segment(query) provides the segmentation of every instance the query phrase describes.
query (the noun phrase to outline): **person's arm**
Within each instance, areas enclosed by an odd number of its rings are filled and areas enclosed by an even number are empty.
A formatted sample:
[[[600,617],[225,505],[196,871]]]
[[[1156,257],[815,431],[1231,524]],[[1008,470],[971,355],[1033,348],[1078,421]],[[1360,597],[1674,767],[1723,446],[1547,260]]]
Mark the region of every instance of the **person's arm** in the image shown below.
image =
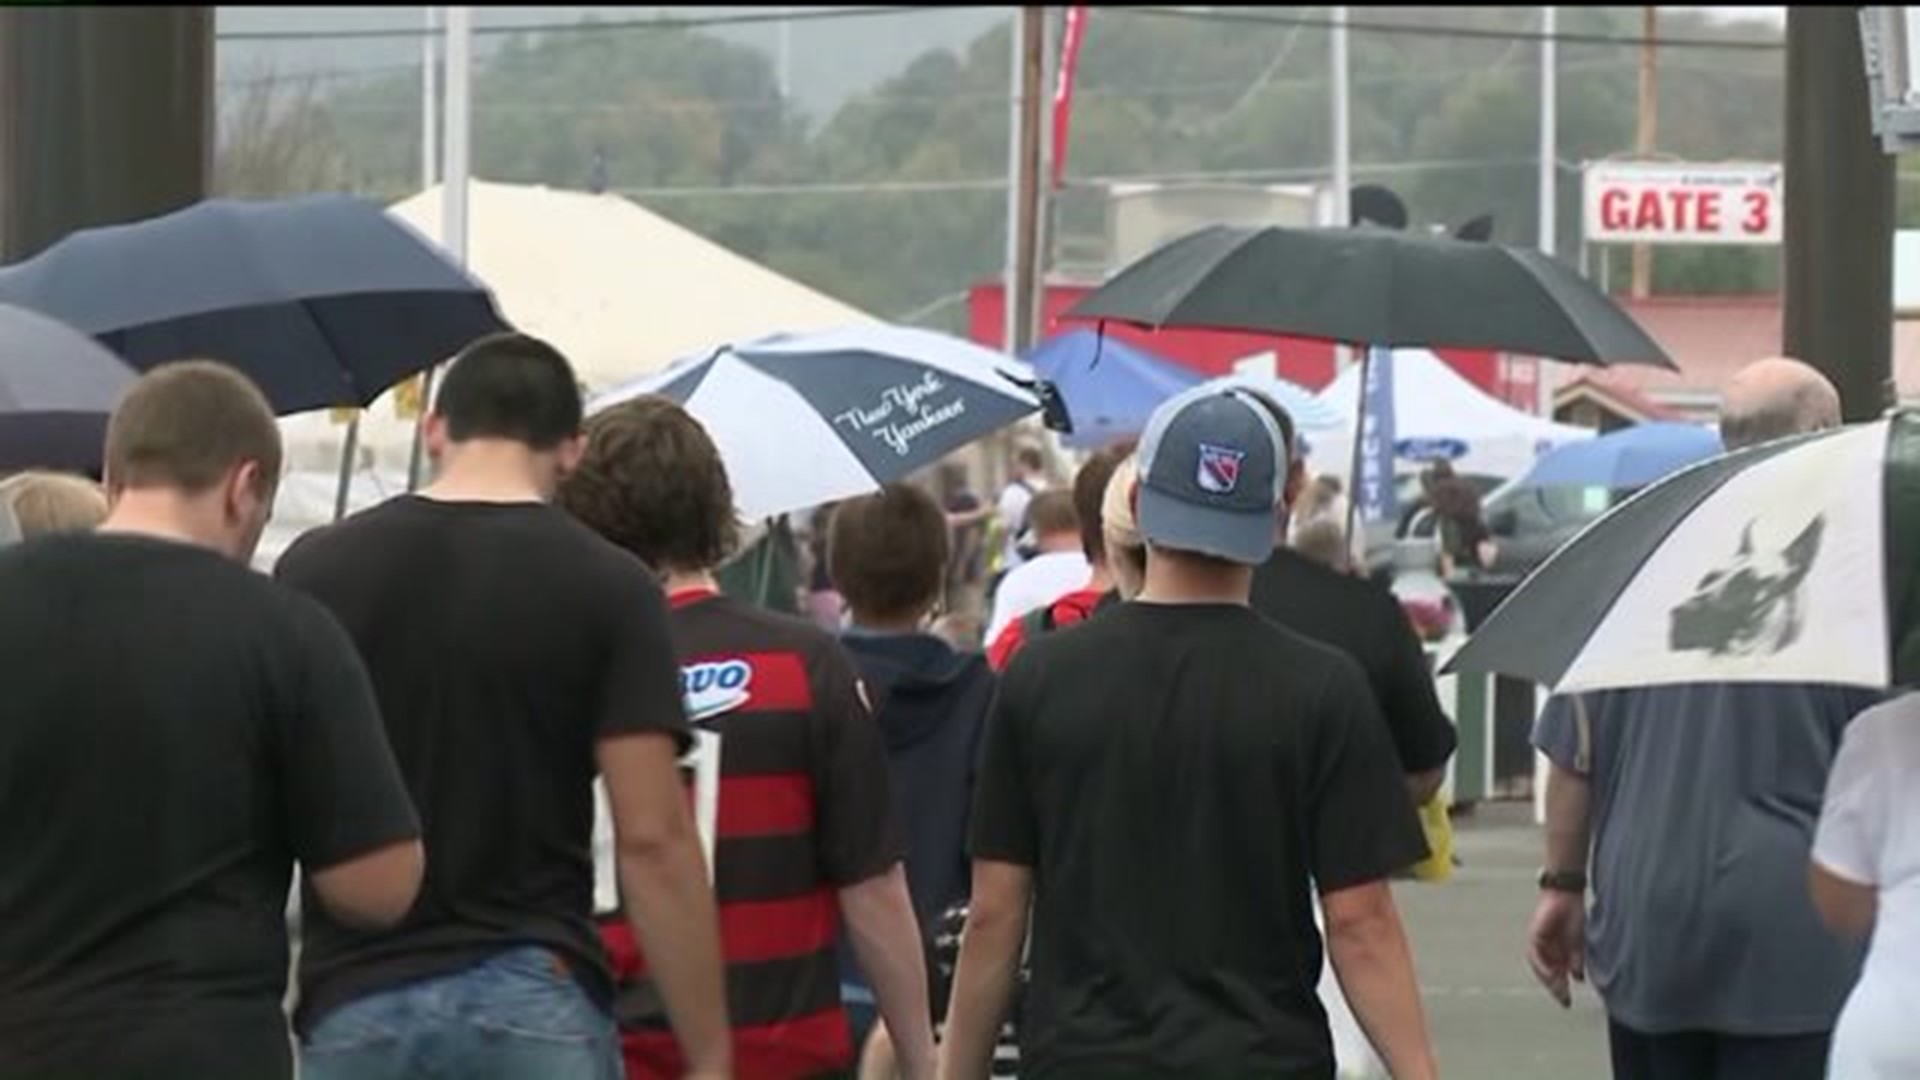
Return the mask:
[[[839,906],[856,957],[873,990],[902,1074],[910,1080],[927,1080],[934,1075],[935,1053],[923,942],[910,898],[903,864],[896,863],[885,873],[839,890]]]
[[[1534,739],[1535,745],[1549,760],[1545,791],[1544,869],[1556,874],[1586,876],[1591,850],[1591,783],[1589,779],[1591,730],[1585,698],[1559,697],[1552,699],[1541,715]],[[1571,1007],[1571,982],[1584,981],[1585,925],[1585,891],[1541,888],[1529,930],[1527,957],[1536,979],[1563,1008]]]
[[[1345,661],[1329,673],[1312,715],[1309,788],[1311,868],[1326,912],[1328,957],[1363,1029],[1398,1079],[1434,1076],[1434,1061],[1409,948],[1393,903],[1387,878],[1427,856],[1426,838],[1406,793],[1405,780],[1374,697],[1357,664]]]
[[[1437,1065],[1432,1050],[1409,947],[1387,882],[1378,881],[1323,894],[1329,960],[1358,1022],[1396,1080],[1410,1080],[1437,1076]]]
[[[345,631],[323,609],[302,599],[295,620],[303,661],[298,703],[279,743],[293,851],[315,896],[330,915],[345,924],[372,929],[388,928],[403,920],[417,899],[426,868],[420,826],[394,757],[366,670]]]
[[[616,864],[626,913],[662,993],[672,1027],[694,1076],[726,1076],[732,1064],[716,906],[697,830],[685,798],[678,765],[679,747],[673,739],[657,733],[602,739],[596,747],[615,833]]]
[[[902,862],[906,847],[892,800],[886,744],[851,662],[838,644],[829,640],[810,664],[815,696],[814,731],[815,789],[819,809],[818,840],[823,872],[837,888],[840,907],[858,963],[870,982],[905,1075],[914,1080],[932,1077],[935,1055],[924,946]]]
[[[997,1037],[1012,1000],[1026,937],[1032,891],[1032,870],[1027,866],[988,859],[975,859],[972,895],[953,986],[940,1062],[940,1080],[982,1080],[990,1075]]]
[[[1843,937],[1859,939],[1870,936],[1877,916],[1877,885],[1893,812],[1889,789],[1892,779],[1884,774],[1899,754],[1879,747],[1882,714],[1875,709],[1854,720],[1845,732],[1831,771],[1813,848],[1810,881],[1814,905],[1830,929]],[[1895,715],[1892,720],[1911,724],[1913,716]]]
[[[1423,645],[1402,605],[1383,589],[1378,596],[1377,633],[1382,637],[1385,668],[1373,675],[1373,687],[1397,757],[1404,772],[1410,800],[1416,808],[1425,805],[1439,793],[1444,783],[1447,763],[1457,748],[1457,731],[1438,699],[1434,675]]]
[[[716,904],[678,761],[691,744],[665,599],[658,585],[636,563],[608,582],[598,614],[604,629],[605,663],[595,728],[595,753],[604,784],[614,837],[615,867],[626,915],[661,994],[674,1033],[693,1076],[724,1077],[731,1069],[731,1047]]]

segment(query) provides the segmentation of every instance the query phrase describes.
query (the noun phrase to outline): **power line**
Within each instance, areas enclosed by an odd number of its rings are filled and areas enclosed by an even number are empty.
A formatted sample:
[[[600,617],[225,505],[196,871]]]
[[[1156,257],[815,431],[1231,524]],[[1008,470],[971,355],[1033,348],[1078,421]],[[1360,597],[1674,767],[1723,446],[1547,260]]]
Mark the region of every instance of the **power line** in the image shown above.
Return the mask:
[[[473,27],[474,37],[537,33],[595,32],[609,30],[670,30],[797,21],[802,22],[906,14],[927,10],[973,10],[980,5],[931,8],[925,5],[808,9],[712,16],[659,16],[642,19],[598,20],[530,23]],[[415,40],[440,33],[422,27],[381,29],[365,27],[326,31],[228,31],[215,33],[216,41],[396,40]]]
[[[1349,32],[1514,42],[1540,42],[1552,39],[1555,43],[1714,50],[1784,52],[1785,41],[1749,41],[1732,39],[1673,38],[1570,32],[1544,33],[1540,31],[1500,30],[1438,24],[1419,25],[1358,20],[1347,21]],[[1324,17],[1261,15],[1237,11],[1131,6],[1100,8],[1102,14],[1275,26],[1302,26],[1331,30],[1332,20]]]

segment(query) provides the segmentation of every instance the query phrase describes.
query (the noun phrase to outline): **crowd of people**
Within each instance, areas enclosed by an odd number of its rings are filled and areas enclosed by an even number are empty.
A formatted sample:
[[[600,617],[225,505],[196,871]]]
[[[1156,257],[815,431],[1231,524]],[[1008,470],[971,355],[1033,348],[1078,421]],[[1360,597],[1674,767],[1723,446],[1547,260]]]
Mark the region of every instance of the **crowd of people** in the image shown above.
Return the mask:
[[[1246,385],[1202,385],[1162,405],[1139,440],[1092,455],[1064,488],[1048,489],[1043,454],[1018,450],[1015,480],[996,502],[899,483],[837,505],[816,524],[818,621],[780,615],[724,593],[716,573],[740,544],[727,468],[701,424],[668,399],[644,397],[587,416],[568,360],[541,340],[511,333],[475,341],[450,366],[425,426],[433,483],[300,538],[266,577],[248,570],[283,469],[278,426],[255,386],[209,362],[171,363],[139,379],[108,425],[104,487],[41,473],[1,482],[0,679],[0,1078],[292,1077],[401,1078],[1258,1076],[1332,1078],[1338,1060],[1326,1002],[1350,1010],[1385,1070],[1409,1080],[1439,1073],[1392,884],[1431,853],[1419,808],[1436,808],[1455,737],[1415,630],[1391,594],[1355,571],[1338,486],[1308,477],[1288,412]],[[1821,687],[1681,687],[1556,699],[1536,734],[1551,762],[1546,864],[1529,957],[1560,1001],[1589,972],[1606,1002],[1619,1077],[1920,1076],[1910,1025],[1920,864],[1920,733],[1910,703]],[[1777,362],[1748,372],[1727,394],[1730,444],[1838,423],[1836,401],[1805,367]],[[935,630],[966,561],[998,580],[984,651]],[[297,867],[302,915],[289,1020],[286,900]],[[1877,925],[1873,960],[1821,922],[1853,935]]]

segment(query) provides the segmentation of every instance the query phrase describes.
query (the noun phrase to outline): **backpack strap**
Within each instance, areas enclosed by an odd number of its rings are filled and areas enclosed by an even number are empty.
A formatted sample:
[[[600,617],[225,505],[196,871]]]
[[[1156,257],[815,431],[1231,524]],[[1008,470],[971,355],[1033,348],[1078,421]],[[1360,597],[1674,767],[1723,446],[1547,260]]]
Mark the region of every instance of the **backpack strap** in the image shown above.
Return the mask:
[[[1024,641],[1030,642],[1038,637],[1051,632],[1057,628],[1051,604],[1047,604],[1026,613],[1021,620]]]

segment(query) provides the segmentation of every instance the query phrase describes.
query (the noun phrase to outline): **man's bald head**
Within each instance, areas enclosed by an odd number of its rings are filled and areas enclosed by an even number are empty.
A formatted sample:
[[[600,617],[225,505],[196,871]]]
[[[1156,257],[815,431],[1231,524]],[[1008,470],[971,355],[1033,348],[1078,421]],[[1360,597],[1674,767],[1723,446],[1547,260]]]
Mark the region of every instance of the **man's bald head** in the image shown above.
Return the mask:
[[[1842,420],[1838,391],[1827,378],[1811,366],[1792,358],[1776,357],[1759,360],[1741,369],[1727,385],[1723,395],[1720,425],[1722,441],[1729,451],[1785,437],[1837,427]]]

